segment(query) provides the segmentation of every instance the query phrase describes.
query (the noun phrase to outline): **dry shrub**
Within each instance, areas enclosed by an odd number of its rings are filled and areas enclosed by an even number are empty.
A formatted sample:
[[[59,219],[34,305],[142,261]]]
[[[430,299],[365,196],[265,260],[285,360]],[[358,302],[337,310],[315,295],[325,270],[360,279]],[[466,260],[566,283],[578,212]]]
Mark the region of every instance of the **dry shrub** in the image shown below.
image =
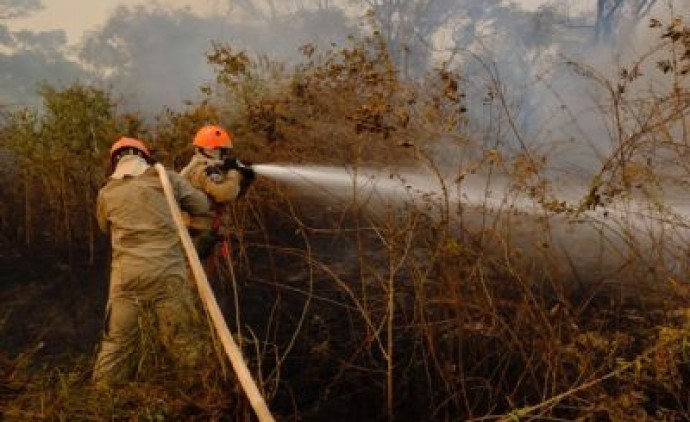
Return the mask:
[[[379,33],[360,40],[351,37],[347,46],[336,46],[323,52],[308,44],[301,48],[305,60],[290,73],[281,66],[262,58],[253,61],[245,51],[237,52],[227,45],[216,45],[207,58],[217,69],[216,95],[222,102],[230,126],[238,131],[240,146],[244,141],[257,158],[274,162],[321,164],[362,163],[414,163],[414,157],[402,147],[446,133],[454,133],[461,124],[464,111],[458,75],[444,69],[435,72],[422,84],[417,86],[399,81]]]
[[[688,418],[687,311],[687,271],[663,267],[666,250],[685,253],[665,235],[650,234],[652,244],[637,244],[638,232],[589,219],[587,212],[624,198],[635,185],[657,182],[665,165],[648,166],[644,154],[661,147],[663,163],[674,163],[673,178],[681,189],[686,138],[675,137],[687,120],[687,88],[679,82],[666,97],[628,101],[620,85],[595,77],[610,95],[615,137],[611,154],[580,203],[567,203],[554,196],[544,171],[546,160],[527,150],[511,157],[496,149],[484,150],[466,141],[461,74],[442,67],[417,86],[398,79],[377,35],[322,54],[306,45],[305,62],[293,75],[264,59],[257,60],[219,44],[207,57],[218,68],[218,86],[208,89],[209,102],[180,114],[166,113],[157,137],[175,166],[184,154],[185,133],[205,119],[218,119],[238,134],[238,143],[255,162],[385,165],[401,181],[406,176],[395,171],[402,164],[415,164],[443,183],[443,189],[415,204],[393,200],[370,212],[364,198],[351,194],[349,202],[315,202],[308,191],[293,191],[274,181],[260,179],[246,198],[231,209],[235,225],[229,255],[218,254],[208,269],[230,324],[275,415],[291,420],[520,420],[680,420]],[[130,418],[245,418],[249,413],[238,390],[228,391],[222,368],[207,376],[191,410],[188,392],[175,389],[164,372],[154,385],[132,385],[114,397],[96,398],[93,403],[111,403],[101,411],[74,397],[97,397],[90,389],[83,392],[70,374],[45,378],[62,380],[62,390],[42,384],[9,404],[21,416],[39,415],[35,402],[49,403],[48,416],[91,415]],[[470,206],[454,195],[475,175],[503,175],[507,180],[505,207]],[[619,233],[620,263],[591,261],[586,274],[576,272],[567,252],[596,251],[597,244],[569,244],[583,231],[592,239]],[[662,35],[675,46],[686,45],[687,29],[675,22]],[[445,155],[472,158],[453,169],[453,180],[444,179]],[[520,197],[534,202],[537,215],[511,207]],[[684,69],[672,61],[662,68],[684,82]],[[567,241],[561,250],[554,239]]]

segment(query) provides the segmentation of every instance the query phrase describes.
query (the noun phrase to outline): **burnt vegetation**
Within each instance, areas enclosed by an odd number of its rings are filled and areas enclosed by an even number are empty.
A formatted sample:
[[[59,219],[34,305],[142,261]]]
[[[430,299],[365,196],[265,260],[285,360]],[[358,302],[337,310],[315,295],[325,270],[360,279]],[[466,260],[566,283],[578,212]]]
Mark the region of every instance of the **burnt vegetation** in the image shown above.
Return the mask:
[[[552,218],[577,217],[617,199],[653,192],[661,184],[687,196],[690,31],[681,19],[650,24],[660,43],[612,80],[583,65],[571,63],[569,69],[605,94],[602,112],[610,120],[611,150],[578,203],[560,201],[551,193],[546,154],[474,138],[463,67],[442,66],[411,82],[395,65],[381,31],[374,24],[370,36],[355,36],[328,49],[305,44],[299,64],[291,66],[218,42],[205,55],[217,78],[200,89],[204,97],[181,110],[163,109],[153,120],[125,110],[111,92],[78,83],[64,88],[43,87],[41,107],[5,111],[0,132],[0,230],[0,419],[14,420],[253,420],[252,412],[219,348],[197,373],[174,373],[154,344],[149,344],[140,380],[111,393],[92,389],[89,378],[107,290],[108,240],[97,231],[93,216],[96,191],[105,178],[109,144],[121,134],[149,140],[159,161],[178,171],[190,155],[190,134],[204,122],[219,121],[236,133],[238,156],[254,163],[320,164],[386,168],[395,179],[399,168],[420,168],[438,176],[447,167],[448,151],[461,158],[453,165],[454,182],[435,195],[423,196],[423,206],[384,207],[371,215],[354,189],[348,202],[325,202],[261,176],[246,196],[230,209],[234,228],[229,255],[218,252],[206,268],[230,326],[277,420],[326,420],[686,420],[690,414],[689,386],[690,317],[687,263],[672,271],[658,261],[654,270],[639,267],[636,245],[630,243],[624,265],[605,278],[586,274],[574,278],[566,261],[558,259],[547,241],[517,246],[499,227],[520,213],[510,209],[484,212],[483,224],[470,225],[465,206],[448,200],[470,174],[499,172],[510,178],[511,194],[524,194],[544,206],[534,225],[548,234]],[[642,97],[629,94],[643,72],[668,80],[667,90]],[[509,117],[493,124],[511,126],[509,104],[500,101],[503,89],[496,79],[485,94]]]

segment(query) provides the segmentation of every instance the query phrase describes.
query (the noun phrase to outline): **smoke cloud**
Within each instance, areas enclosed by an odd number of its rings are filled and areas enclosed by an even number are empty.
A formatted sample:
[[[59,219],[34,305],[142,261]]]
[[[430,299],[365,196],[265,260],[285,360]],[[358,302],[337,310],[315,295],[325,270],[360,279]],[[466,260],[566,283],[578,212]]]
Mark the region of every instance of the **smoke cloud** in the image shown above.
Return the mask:
[[[67,46],[64,32],[33,33],[26,31],[12,33],[4,27],[0,28],[0,39],[12,49],[1,57],[6,83],[6,95],[18,102],[35,90],[36,83],[68,79],[97,81],[115,90],[129,107],[153,114],[165,106],[175,109],[182,107],[185,100],[197,100],[199,86],[210,81],[214,77],[204,55],[215,41],[289,63],[298,58],[300,45],[311,43],[325,48],[368,29],[363,22],[368,8],[373,5],[379,23],[392,44],[392,52],[409,51],[405,55],[393,54],[406,74],[414,78],[444,61],[460,68],[466,79],[467,103],[474,130],[489,148],[501,137],[509,141],[502,146],[516,150],[521,148],[516,131],[528,147],[571,156],[574,167],[588,167],[607,151],[606,138],[610,137],[600,109],[603,100],[597,85],[568,63],[575,63],[615,81],[618,71],[658,42],[657,35],[646,27],[646,21],[623,24],[618,30],[620,36],[605,44],[594,44],[594,9],[574,8],[571,1],[559,0],[534,10],[522,9],[518,2],[482,1],[410,0],[394,11],[395,1],[354,4],[346,0],[325,2],[285,2],[268,9],[267,3],[257,0],[228,3],[228,11],[215,15],[200,15],[193,10],[168,7],[160,3],[118,8],[103,25],[87,33],[77,46]],[[670,12],[666,2],[659,2],[649,15],[664,21],[669,19]],[[647,89],[654,88],[654,72],[650,69],[634,86]],[[676,3],[675,13],[687,14],[688,6]],[[41,5],[34,0],[23,13],[34,11]],[[48,70],[45,74],[38,72],[39,62]],[[506,126],[507,111],[511,120],[511,127]]]

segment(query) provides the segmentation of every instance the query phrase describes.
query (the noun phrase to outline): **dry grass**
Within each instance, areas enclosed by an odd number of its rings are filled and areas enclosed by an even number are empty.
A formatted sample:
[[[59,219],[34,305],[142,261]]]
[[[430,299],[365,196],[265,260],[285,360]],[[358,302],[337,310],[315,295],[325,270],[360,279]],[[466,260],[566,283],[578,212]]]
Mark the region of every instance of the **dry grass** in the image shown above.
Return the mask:
[[[657,183],[655,168],[641,168],[646,153],[659,147],[676,176],[683,174],[689,94],[682,84],[673,85],[667,96],[628,102],[617,83],[586,73],[610,94],[609,111],[616,129],[612,152],[580,203],[555,202],[539,156],[531,151],[512,156],[496,148],[482,149],[463,130],[466,119],[458,75],[443,68],[417,87],[398,80],[377,38],[325,53],[305,47],[306,65],[292,75],[264,60],[256,61],[223,45],[208,56],[218,68],[218,85],[209,90],[209,101],[180,114],[165,112],[160,127],[149,130],[168,164],[179,165],[195,123],[214,115],[238,131],[238,150],[252,161],[390,166],[415,165],[447,184],[439,195],[423,197],[422,206],[397,203],[371,214],[354,190],[348,203],[325,204],[270,180],[259,180],[245,199],[231,209],[235,229],[229,258],[219,255],[208,271],[230,325],[275,415],[282,420],[686,420],[690,414],[688,395],[690,320],[685,268],[667,268],[651,254],[671,248],[673,236],[655,235],[651,246],[638,242],[637,233],[622,237],[620,267],[579,273],[552,239],[569,237],[563,221],[586,218],[586,211],[625,197],[631,186]],[[85,354],[46,368],[27,345],[27,354],[0,355],[0,409],[5,420],[248,420],[252,414],[221,358],[209,355],[209,365],[197,373],[177,374],[164,369],[146,372],[146,379],[114,391],[95,391],[88,383],[91,355]],[[530,216],[510,208],[469,207],[453,197],[473,173],[494,176],[499,172],[509,178],[508,204],[521,196],[541,205],[540,214]],[[9,193],[10,209],[49,210],[67,224],[77,203],[88,208],[90,199],[48,189],[28,165],[22,188]],[[2,215],[20,229],[5,236],[28,252],[37,249],[35,234],[44,232],[52,247],[85,242],[90,231],[65,239],[63,225],[54,227],[23,213]],[[687,29],[678,22],[665,29],[673,42],[654,52],[657,56],[686,45]],[[461,159],[452,181],[440,177],[447,165],[439,150]],[[26,116],[4,130],[26,143]],[[624,232],[624,227],[591,226],[594,239]],[[687,81],[682,66],[665,70],[678,81]],[[566,243],[565,251],[580,253],[593,245]],[[132,120],[114,116],[120,127],[134,127]],[[49,200],[35,203],[31,192],[41,192]],[[674,190],[685,192],[685,183],[673,183]],[[3,141],[21,157],[22,149]],[[96,258],[106,252],[95,247]]]

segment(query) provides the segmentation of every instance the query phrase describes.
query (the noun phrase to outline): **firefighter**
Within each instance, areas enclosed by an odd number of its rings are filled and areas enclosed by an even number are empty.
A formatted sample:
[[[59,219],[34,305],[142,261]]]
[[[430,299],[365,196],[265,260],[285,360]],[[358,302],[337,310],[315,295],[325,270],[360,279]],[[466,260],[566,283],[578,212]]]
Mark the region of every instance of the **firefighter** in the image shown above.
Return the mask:
[[[99,227],[111,237],[112,254],[109,293],[106,311],[105,330],[98,349],[93,375],[96,385],[115,385],[135,379],[142,356],[142,339],[147,337],[149,326],[143,327],[142,322],[150,322],[167,353],[180,368],[191,369],[198,365],[203,353],[199,345],[199,334],[191,289],[186,288],[188,272],[184,251],[157,172],[153,166],[150,151],[143,142],[132,138],[121,138],[112,145],[110,157],[112,173],[107,182],[99,191],[97,201],[97,218]],[[211,218],[209,199],[176,172],[166,171],[181,209],[193,216]]]
[[[228,233],[222,233],[222,226],[228,226],[223,221],[227,204],[241,197],[255,178],[255,174],[252,168],[240,162],[233,154],[232,134],[219,125],[207,125],[200,128],[195,135],[193,142],[196,151],[189,163],[179,174],[188,179],[194,187],[205,192],[212,202],[215,213],[213,221],[191,217],[188,224],[200,258],[205,258],[212,254],[216,242]]]

